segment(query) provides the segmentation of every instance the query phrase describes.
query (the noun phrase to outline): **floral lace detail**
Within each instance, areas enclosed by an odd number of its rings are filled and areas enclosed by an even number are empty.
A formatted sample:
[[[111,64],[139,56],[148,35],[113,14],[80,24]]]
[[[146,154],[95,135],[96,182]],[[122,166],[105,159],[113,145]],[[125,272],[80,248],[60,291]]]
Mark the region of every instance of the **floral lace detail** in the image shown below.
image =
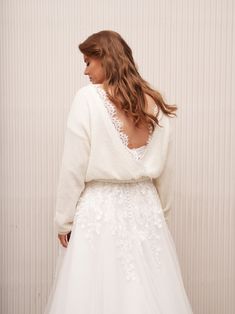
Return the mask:
[[[128,146],[127,148],[136,160],[138,160],[142,158],[145,152],[146,146],[146,145],[136,148],[132,148],[131,150]]]
[[[79,200],[75,217],[76,224],[84,229],[86,239],[90,244],[91,249],[95,250],[97,238],[108,228],[109,232],[114,238],[118,254],[118,257],[127,280],[140,280],[137,270],[136,258],[136,254],[140,254],[144,259],[145,249],[151,250],[155,260],[156,270],[161,270],[161,235],[162,225],[164,218],[158,195],[151,179],[142,182],[126,183],[111,183],[95,181],[86,182],[86,188]]]
[[[133,149],[134,150],[136,150],[136,148],[132,148],[132,149],[128,147],[129,142],[129,138],[127,134],[123,132],[123,121],[117,118],[117,113],[115,105],[109,100],[103,88],[102,88],[98,85],[94,85],[98,93],[104,102],[104,104],[111,118],[112,122],[118,133],[124,145],[129,151]],[[148,125],[149,131],[149,135],[146,144],[138,148],[145,148],[145,150],[147,146],[150,142],[152,138],[153,133],[150,125]],[[141,159],[143,155],[141,152],[141,154],[133,153],[135,154],[131,154],[137,159]],[[157,106],[155,106],[154,110],[154,114],[156,117],[157,111]]]

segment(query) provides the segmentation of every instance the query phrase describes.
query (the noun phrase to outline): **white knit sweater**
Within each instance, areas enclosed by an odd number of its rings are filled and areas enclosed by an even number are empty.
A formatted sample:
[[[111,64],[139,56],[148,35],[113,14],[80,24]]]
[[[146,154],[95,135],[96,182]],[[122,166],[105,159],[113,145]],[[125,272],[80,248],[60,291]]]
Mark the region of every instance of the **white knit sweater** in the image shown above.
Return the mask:
[[[123,180],[140,180],[146,177],[152,178],[159,195],[166,220],[171,207],[172,167],[172,142],[170,118],[161,112],[160,119],[160,123],[163,127],[156,126],[152,136],[141,159],[134,159],[128,148],[124,145],[119,133],[115,127],[105,104],[105,99],[101,97],[97,90],[100,84],[88,84],[77,91],[74,98],[68,115],[64,143],[64,148],[57,191],[56,204],[56,210],[54,220],[59,234],[66,234],[71,230],[77,203],[82,192],[85,187],[85,183],[92,180],[118,181]]]

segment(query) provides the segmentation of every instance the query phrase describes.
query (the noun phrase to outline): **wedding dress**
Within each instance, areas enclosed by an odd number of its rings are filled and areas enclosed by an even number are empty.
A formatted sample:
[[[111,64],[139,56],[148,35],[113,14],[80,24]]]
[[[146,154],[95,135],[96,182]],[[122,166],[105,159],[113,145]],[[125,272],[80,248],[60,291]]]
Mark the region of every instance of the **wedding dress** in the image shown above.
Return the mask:
[[[45,314],[191,314],[192,310],[185,290],[175,245],[164,217],[158,193],[151,178],[143,178],[132,182],[120,182],[108,180],[87,182],[77,204],[70,240],[67,249],[60,245],[56,268]],[[124,138],[127,147],[135,159],[141,159],[146,149],[146,145],[132,149],[128,148],[127,143],[128,138]],[[120,133],[117,119],[111,114],[114,123]],[[109,113],[114,109],[109,106]]]

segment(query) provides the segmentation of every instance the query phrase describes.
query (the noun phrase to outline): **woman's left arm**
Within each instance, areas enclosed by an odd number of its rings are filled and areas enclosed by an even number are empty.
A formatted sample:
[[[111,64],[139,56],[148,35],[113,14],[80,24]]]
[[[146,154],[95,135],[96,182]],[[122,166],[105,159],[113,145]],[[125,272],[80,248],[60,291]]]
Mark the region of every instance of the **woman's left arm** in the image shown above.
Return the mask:
[[[169,214],[172,208],[172,203],[173,191],[175,175],[174,171],[173,156],[173,138],[172,127],[170,123],[169,128],[169,139],[167,147],[167,152],[165,161],[163,169],[159,177],[153,179],[153,182],[158,192],[162,207],[165,220],[168,223]]]

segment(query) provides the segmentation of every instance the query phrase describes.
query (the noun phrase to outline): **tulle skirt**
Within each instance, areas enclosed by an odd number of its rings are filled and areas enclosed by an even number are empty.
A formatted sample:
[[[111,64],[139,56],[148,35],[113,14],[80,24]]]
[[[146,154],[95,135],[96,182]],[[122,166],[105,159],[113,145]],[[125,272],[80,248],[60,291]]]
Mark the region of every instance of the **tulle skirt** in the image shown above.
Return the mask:
[[[70,240],[67,249],[60,246],[54,278],[44,314],[161,314],[186,314],[193,313],[183,282],[175,245],[164,218],[159,196],[155,187],[150,179],[142,182],[122,183],[115,183],[95,181],[88,182],[78,202]]]

